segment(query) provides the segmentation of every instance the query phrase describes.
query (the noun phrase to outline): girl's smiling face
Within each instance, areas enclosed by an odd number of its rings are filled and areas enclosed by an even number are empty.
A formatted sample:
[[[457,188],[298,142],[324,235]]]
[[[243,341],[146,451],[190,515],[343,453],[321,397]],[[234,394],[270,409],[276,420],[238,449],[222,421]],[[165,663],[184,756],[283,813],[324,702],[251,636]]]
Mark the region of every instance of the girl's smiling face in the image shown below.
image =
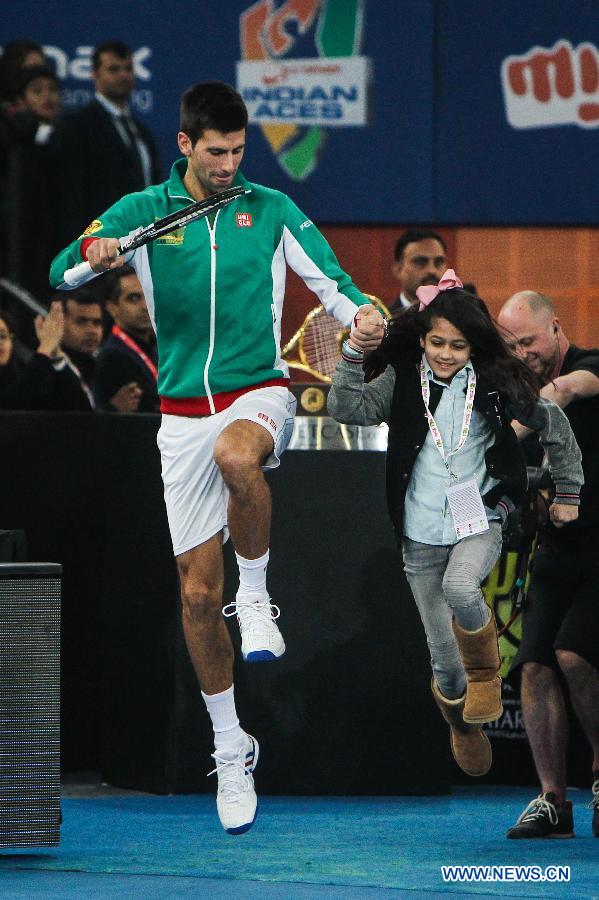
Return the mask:
[[[451,382],[453,376],[463,368],[470,359],[471,345],[462,332],[453,326],[447,319],[440,317],[433,320],[431,330],[419,341],[424,351],[428,362],[436,378],[447,383]]]

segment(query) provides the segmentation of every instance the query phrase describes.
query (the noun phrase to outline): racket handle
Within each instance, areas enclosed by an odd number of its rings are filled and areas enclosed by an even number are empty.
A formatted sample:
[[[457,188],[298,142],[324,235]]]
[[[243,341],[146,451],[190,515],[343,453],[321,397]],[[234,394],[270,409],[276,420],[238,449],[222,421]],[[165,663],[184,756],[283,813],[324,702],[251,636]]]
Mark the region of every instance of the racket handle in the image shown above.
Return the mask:
[[[64,286],[60,286],[65,290],[74,289],[84,284],[97,277],[100,273],[93,272],[90,263],[85,261],[65,271],[63,276]]]
[[[93,271],[89,262],[85,261],[65,271],[63,277],[63,284],[59,286],[59,290],[67,290],[74,289],[105,273],[98,273]],[[133,249],[122,254],[125,264],[131,260],[135,252]],[[118,255],[121,255],[119,251]]]

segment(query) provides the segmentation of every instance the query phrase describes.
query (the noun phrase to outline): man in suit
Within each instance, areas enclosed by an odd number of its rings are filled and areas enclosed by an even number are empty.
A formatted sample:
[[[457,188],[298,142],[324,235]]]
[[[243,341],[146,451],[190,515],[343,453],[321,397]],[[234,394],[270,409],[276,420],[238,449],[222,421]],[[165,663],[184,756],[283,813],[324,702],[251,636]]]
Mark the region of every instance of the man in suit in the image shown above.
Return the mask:
[[[159,401],[157,387],[157,353],[156,342],[142,287],[133,269],[126,266],[111,273],[111,281],[105,307],[115,323],[98,356],[95,373],[94,390],[97,407],[106,411],[159,412]],[[128,389],[132,396],[132,409],[118,410],[113,401],[123,389]]]
[[[416,293],[417,288],[423,285],[437,285],[443,273],[447,267],[445,242],[439,234],[429,229],[409,229],[401,234],[396,243],[392,268],[392,273],[402,289],[395,302],[390,308],[391,313],[395,313],[417,302]]]
[[[162,174],[154,140],[149,129],[131,115],[129,104],[134,85],[133,61],[130,49],[122,42],[114,40],[105,42],[95,48],[92,58],[92,71],[95,88],[95,98],[89,104],[64,118],[56,127],[51,143],[54,165],[54,207],[56,211],[56,247],[71,241],[88,226],[91,234],[94,229],[92,220],[99,210],[106,209],[125,194],[142,190],[149,185],[161,181]]]

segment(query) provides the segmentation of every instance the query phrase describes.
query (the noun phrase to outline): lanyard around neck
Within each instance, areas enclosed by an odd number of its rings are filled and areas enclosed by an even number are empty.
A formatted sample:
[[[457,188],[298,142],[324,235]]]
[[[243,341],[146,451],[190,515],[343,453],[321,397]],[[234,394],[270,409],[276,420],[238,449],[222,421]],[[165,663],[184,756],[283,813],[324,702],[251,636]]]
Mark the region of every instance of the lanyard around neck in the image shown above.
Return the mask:
[[[120,327],[115,324],[112,329],[113,335],[119,339],[130,349],[137,354],[146,366],[155,380],[157,380],[158,374],[157,368],[153,362],[137,343],[125,332]]]
[[[449,458],[459,452],[464,445],[468,436],[473,409],[473,403],[476,387],[476,374],[472,368],[468,374],[468,380],[460,438],[457,447],[446,455],[440,431],[429,408],[430,390],[429,380],[427,376],[423,358],[420,363],[420,372],[422,396],[425,405],[427,422],[436,447],[442,458],[445,466],[451,477],[457,480],[457,476],[452,472],[448,462]]]
[[[96,406],[93,394],[90,388],[84,379],[80,370],[69,357],[67,353],[63,353],[66,365],[70,369],[77,379],[81,389],[85,394],[93,410]]]

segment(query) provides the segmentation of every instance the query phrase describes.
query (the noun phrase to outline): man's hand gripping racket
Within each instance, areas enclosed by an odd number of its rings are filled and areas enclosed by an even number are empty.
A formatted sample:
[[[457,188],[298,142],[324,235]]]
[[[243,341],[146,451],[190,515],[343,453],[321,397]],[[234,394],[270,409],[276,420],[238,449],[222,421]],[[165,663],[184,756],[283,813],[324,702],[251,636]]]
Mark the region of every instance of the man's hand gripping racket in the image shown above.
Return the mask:
[[[140,247],[206,216],[231,202],[248,191],[241,186],[237,186],[213,195],[205,200],[194,202],[183,209],[167,216],[139,230],[130,236],[118,239],[112,238],[99,238],[90,245],[87,252],[88,261],[79,264],[64,272],[64,283],[59,286],[59,290],[72,290],[105,272],[123,265],[130,259],[133,252]]]

